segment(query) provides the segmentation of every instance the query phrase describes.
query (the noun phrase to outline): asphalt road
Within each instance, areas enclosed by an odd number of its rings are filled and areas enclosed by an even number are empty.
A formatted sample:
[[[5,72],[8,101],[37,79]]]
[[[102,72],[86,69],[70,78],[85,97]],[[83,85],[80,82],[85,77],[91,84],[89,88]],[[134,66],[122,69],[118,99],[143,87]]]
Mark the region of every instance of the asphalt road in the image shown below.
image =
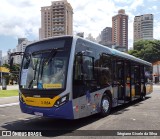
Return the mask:
[[[150,136],[133,136],[121,137],[112,136],[108,137],[104,136],[84,136],[86,137],[78,136],[74,137],[72,133],[71,135],[70,133],[78,131],[78,134],[82,134],[86,133],[87,134],[92,135],[92,133],[97,134],[99,130],[106,130],[107,133],[109,129],[110,130],[119,130],[117,131],[126,130],[124,131],[131,130],[138,130],[136,131],[145,130],[159,130],[160,132],[160,86],[155,85],[154,88],[154,92],[150,95],[148,96],[146,100],[142,101],[136,101],[126,105],[115,108],[112,110],[110,115],[104,118],[100,118],[99,115],[95,115],[77,120],[61,120],[45,118],[29,115],[21,113],[21,112],[18,105],[0,107],[0,130],[25,130],[23,131],[30,130],[52,130],[53,131],[58,130],[62,132],[57,132],[57,134],[46,135],[40,138],[48,138],[49,136],[59,138],[87,138],[91,139],[96,138],[128,138],[126,139],[135,138],[141,138],[139,139],[148,138],[154,138],[159,139],[160,137],[160,136],[156,137],[157,136],[148,137]],[[0,138],[6,138],[4,137],[0,137]],[[79,131],[79,130],[83,130],[84,131]],[[14,138],[18,138],[16,137],[11,137]]]

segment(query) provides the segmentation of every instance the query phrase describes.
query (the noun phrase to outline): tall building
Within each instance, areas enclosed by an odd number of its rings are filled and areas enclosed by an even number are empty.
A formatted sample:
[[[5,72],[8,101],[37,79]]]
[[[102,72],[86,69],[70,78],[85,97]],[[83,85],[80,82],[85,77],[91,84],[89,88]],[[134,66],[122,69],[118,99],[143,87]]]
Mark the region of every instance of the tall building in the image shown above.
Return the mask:
[[[143,40],[153,40],[153,14],[145,14],[143,15],[135,16],[133,25],[134,31],[134,42],[142,39]]]
[[[41,7],[41,28],[39,30],[39,39],[48,38],[48,37],[64,35],[72,35],[73,33],[73,10],[70,4],[70,3],[67,2],[67,0],[62,0],[58,1],[53,1],[51,6],[49,6]]]
[[[78,36],[84,38],[84,32],[79,32],[75,34]]]
[[[105,45],[111,45],[112,43],[112,28],[111,27],[108,27],[104,28],[101,32],[101,39],[100,44]]]
[[[122,9],[118,11],[118,14],[112,17],[112,43],[115,45],[126,49],[127,52],[128,50],[128,15],[125,14],[125,10]]]
[[[95,38],[93,37],[91,33],[89,33],[87,37],[85,39],[89,40],[93,42],[96,42]]]
[[[16,47],[16,51],[19,52],[24,52],[27,45],[30,45],[28,44],[32,43],[32,41],[28,41],[27,38],[18,38],[18,45]],[[22,56],[18,55],[15,57],[15,61],[14,62],[18,64],[20,64],[22,60]],[[15,48],[13,51],[15,52]]]

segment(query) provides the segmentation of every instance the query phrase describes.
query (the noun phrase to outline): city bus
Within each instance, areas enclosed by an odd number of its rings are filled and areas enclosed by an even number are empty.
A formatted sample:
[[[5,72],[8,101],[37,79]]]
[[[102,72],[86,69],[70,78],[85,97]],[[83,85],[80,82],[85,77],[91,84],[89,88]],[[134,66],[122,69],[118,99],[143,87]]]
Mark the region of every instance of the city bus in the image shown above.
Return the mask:
[[[21,111],[24,113],[47,117],[65,119],[76,119],[92,115],[98,113],[102,116],[107,116],[110,112],[111,108],[130,102],[137,99],[144,99],[146,95],[150,94],[153,90],[152,83],[152,64],[148,62],[130,55],[90,41],[76,36],[61,36],[46,39],[35,42],[27,46],[23,55],[19,79],[19,99]]]

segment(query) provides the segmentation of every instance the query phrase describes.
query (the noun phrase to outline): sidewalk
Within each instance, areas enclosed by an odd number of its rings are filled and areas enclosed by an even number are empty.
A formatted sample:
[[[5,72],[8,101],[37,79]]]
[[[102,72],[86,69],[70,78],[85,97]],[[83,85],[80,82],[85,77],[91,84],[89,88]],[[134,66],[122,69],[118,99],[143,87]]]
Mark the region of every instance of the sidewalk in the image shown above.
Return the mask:
[[[18,85],[7,85],[7,89],[5,90],[18,90]],[[2,86],[0,86],[0,90],[2,90]]]
[[[19,101],[19,96],[13,96],[9,97],[0,97],[0,105],[8,104],[13,103],[18,103]],[[7,89],[5,90],[18,90],[18,85],[7,85]],[[0,90],[2,90],[2,86],[0,86]]]
[[[15,103],[19,102],[19,96],[14,96],[10,97],[1,97],[0,100],[0,105],[6,104]]]

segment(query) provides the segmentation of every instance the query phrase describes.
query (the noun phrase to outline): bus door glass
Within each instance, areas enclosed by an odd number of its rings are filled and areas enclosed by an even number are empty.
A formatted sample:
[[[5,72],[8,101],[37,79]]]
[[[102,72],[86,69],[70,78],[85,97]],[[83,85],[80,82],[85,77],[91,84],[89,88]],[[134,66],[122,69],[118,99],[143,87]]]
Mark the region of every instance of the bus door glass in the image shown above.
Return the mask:
[[[134,70],[134,64],[131,63],[131,100],[134,100],[135,94],[135,80],[134,77],[135,79]]]
[[[144,65],[141,65],[140,68],[140,76],[141,80],[140,78],[141,88],[141,93],[145,93],[146,89],[145,88],[145,78],[144,74],[145,76],[144,71]]]
[[[125,63],[125,101],[130,101],[131,99],[131,83],[130,85],[131,75],[130,63],[131,62],[127,61]]]
[[[91,94],[93,90],[92,90],[94,87],[94,78],[93,69],[94,58],[90,56],[81,55],[77,55],[75,58],[74,66],[73,83],[73,103],[76,105],[75,103],[77,103],[79,108],[79,111],[77,113],[75,112],[77,114],[81,117],[83,117],[91,114],[90,110],[91,98]]]
[[[134,73],[135,87],[135,97],[138,98],[140,97],[141,89],[141,81],[140,70],[140,66],[139,65],[135,65],[134,68]]]
[[[118,99],[118,89],[119,85],[117,80],[118,80],[117,76],[117,72],[116,67],[117,67],[116,58],[114,58],[116,57],[112,58],[112,75],[113,83],[112,81],[113,93],[113,99],[114,97],[112,105],[113,103],[114,106],[113,107],[118,105],[117,101]]]
[[[117,60],[117,79],[118,83],[117,81],[118,87],[118,102],[119,104],[124,103],[124,102],[125,93],[124,95],[125,91],[124,76],[124,61],[122,60]]]
[[[152,79],[153,81],[152,72],[152,67],[150,66],[145,66],[145,75],[146,89],[146,94],[147,94],[153,91],[153,88],[152,83],[153,85]]]

